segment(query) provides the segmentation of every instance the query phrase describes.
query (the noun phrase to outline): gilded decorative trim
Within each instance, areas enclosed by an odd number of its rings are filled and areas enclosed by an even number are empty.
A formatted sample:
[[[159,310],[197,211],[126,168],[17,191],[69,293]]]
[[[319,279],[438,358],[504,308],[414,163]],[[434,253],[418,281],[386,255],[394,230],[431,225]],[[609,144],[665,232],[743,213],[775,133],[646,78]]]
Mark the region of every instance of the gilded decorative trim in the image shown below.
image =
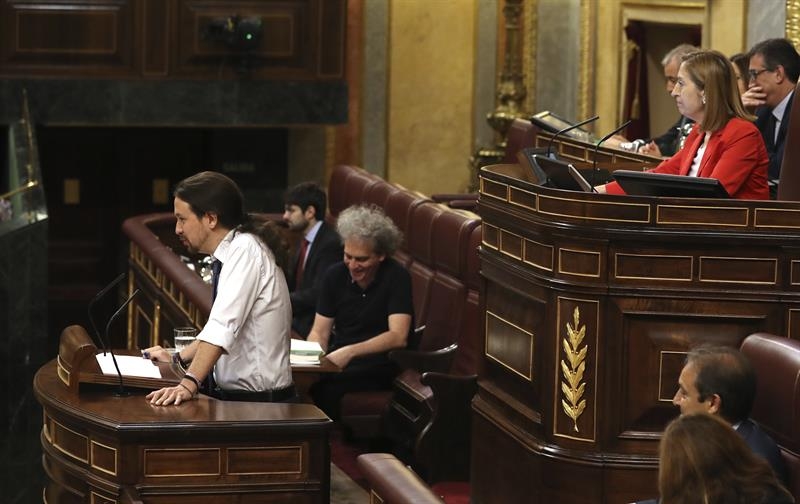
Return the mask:
[[[103,444],[93,440],[90,440],[91,446],[90,450],[91,458],[91,467],[98,470],[113,476],[117,476],[118,466],[118,450],[114,447]],[[113,469],[109,469],[100,466],[95,463],[96,454],[95,453],[95,447],[100,447],[109,451],[112,452],[113,458]]]
[[[490,197],[504,202],[508,201],[509,185],[481,177],[480,180],[480,195]],[[505,195],[501,197],[499,194],[501,189],[504,189]],[[498,195],[491,192],[488,192],[494,188],[497,190]]]
[[[499,251],[504,254],[510,257],[514,258],[518,260],[522,260],[524,255],[524,239],[522,236],[500,228],[499,233]],[[511,237],[511,236],[515,237],[519,242],[520,246],[519,251],[519,255],[514,254],[512,250],[506,246],[505,242],[506,237]]]
[[[494,250],[498,250],[499,242],[500,238],[500,234],[502,230],[496,226],[489,224],[484,222],[482,229],[482,239],[481,241],[482,245]],[[487,232],[490,229],[494,230],[494,233],[497,239],[497,243],[488,242],[486,238]]]
[[[601,271],[601,253],[593,251],[565,248],[558,248],[558,272],[563,274],[593,278],[599,278]],[[595,273],[582,273],[575,271],[571,271],[567,270],[562,267],[564,253],[569,253],[577,255],[591,256],[596,258],[595,269]]]
[[[57,358],[57,374],[59,379],[69,388],[71,376],[71,372],[67,370],[61,359],[60,354]]]
[[[595,7],[598,0],[581,0],[580,9],[580,55],[578,91],[577,101],[578,109],[577,117],[590,117],[594,112],[593,94],[594,88],[594,69],[595,65],[594,58],[595,51],[594,42],[594,33],[592,29],[595,23]]]
[[[284,474],[299,475],[302,473],[304,465],[303,458],[303,451],[302,446],[296,445],[288,445],[286,446],[243,447],[230,447],[226,449],[227,465],[228,469],[227,474],[232,475],[271,475]],[[298,463],[297,468],[293,470],[275,471],[239,472],[230,470],[231,464],[231,457],[235,452],[256,451],[266,452],[280,450],[292,451],[296,452]]]
[[[53,428],[53,439],[52,446],[68,456],[83,463],[88,464],[89,462],[88,458],[83,458],[71,452],[66,448],[59,444],[62,436],[59,436],[59,429]],[[66,431],[72,434],[77,438],[82,439],[85,443],[85,448],[88,455],[89,448],[89,438],[86,436],[63,425],[55,420],[53,420],[54,425],[64,431]]]
[[[128,348],[136,348],[140,345],[136,341],[136,337],[139,333],[141,328],[140,326],[140,320],[148,324],[149,340],[151,344],[150,346],[155,346],[161,344],[157,341],[158,333],[155,329],[153,321],[146,311],[138,304],[136,307],[136,323],[133,331],[129,332],[129,344]]]
[[[551,272],[553,271],[553,267],[555,254],[555,246],[539,242],[526,238],[524,240],[523,253],[523,257],[522,259],[523,263],[527,264],[540,269]],[[540,264],[534,262],[527,259],[527,255],[526,253],[528,249],[529,243],[550,250],[550,263],[548,267],[548,265]]]
[[[222,456],[221,449],[217,448],[167,448],[161,449],[145,448],[143,455],[143,465],[144,469],[143,474],[146,477],[159,478],[164,477],[168,478],[173,477],[186,477],[209,476],[222,476]],[[148,458],[151,454],[155,455],[161,453],[166,453],[169,452],[194,452],[197,457],[200,452],[204,452],[211,456],[216,454],[217,462],[217,471],[208,473],[176,473],[160,474],[148,472]]]
[[[618,222],[641,223],[646,224],[650,222],[651,218],[650,211],[651,205],[647,204],[625,203],[588,201],[584,199],[559,197],[539,194],[539,213],[552,216],[576,218],[591,220],[611,222]],[[647,211],[647,217],[644,219],[623,219],[617,218],[613,219],[598,217],[590,217],[583,214],[573,214],[543,210],[542,208],[547,201],[560,202],[570,202],[579,203],[583,205],[593,205],[598,204],[625,207],[638,207]]]
[[[800,212],[796,209],[763,208],[762,208],[754,208],[754,227],[757,229],[800,229],[800,225],[790,222],[786,224],[778,225],[776,224],[772,225],[761,223],[771,215],[779,215],[784,214],[790,220],[799,216],[800,216]]]
[[[585,324],[580,327],[580,312],[577,306],[573,309],[573,325],[566,323],[567,337],[562,339],[562,347],[566,360],[562,359],[560,363],[563,380],[561,384],[562,397],[561,402],[563,412],[573,420],[573,428],[575,432],[580,432],[577,424],[578,418],[584,413],[587,403],[583,397],[586,385],[584,378],[586,367],[586,357],[588,349],[588,344],[581,347],[587,330]]]
[[[618,279],[639,280],[656,280],[661,281],[665,280],[685,282],[692,280],[693,269],[694,263],[693,256],[679,255],[671,255],[657,254],[653,255],[645,254],[621,253],[615,253],[614,256],[615,261],[614,278]],[[682,259],[688,259],[690,263],[688,276],[684,277],[665,277],[637,276],[621,275],[617,273],[620,268],[619,261],[621,257],[627,257],[648,259],[655,258]]]
[[[530,210],[535,212],[538,211],[538,195],[530,191],[510,186],[509,187],[509,191],[508,202],[513,205]],[[533,201],[533,206],[527,204],[515,198],[515,194],[524,195],[528,195]]]
[[[732,257],[712,256],[699,256],[699,264],[698,277],[700,282],[721,283],[729,283],[751,285],[773,285],[777,284],[777,280],[778,260],[773,258]],[[703,264],[704,260],[727,261],[747,261],[753,263],[771,263],[773,276],[772,280],[764,281],[724,280],[726,279],[705,279],[703,276]]]
[[[90,504],[116,504],[118,501],[114,499],[110,499],[107,497],[99,494],[92,490],[90,494]]]
[[[43,421],[42,432],[44,437],[48,442],[49,444],[53,445],[53,440],[50,426],[49,422],[50,420],[46,413],[43,412]]]
[[[693,205],[665,205],[657,204],[656,211],[656,224],[702,225],[704,226],[747,227],[749,220],[749,208],[745,207],[724,207]],[[729,214],[736,212],[744,212],[744,219],[739,218],[739,223],[726,223],[703,221],[677,221],[669,220],[662,216],[662,211],[675,210],[686,210],[686,209],[707,211],[722,212]]]
[[[153,330],[150,340],[151,346],[155,346],[159,344],[157,340],[160,333],[161,307],[161,302],[157,300],[154,305]]]
[[[385,502],[382,497],[378,494],[376,493],[374,489],[370,489],[370,499],[369,504],[384,504]]]
[[[786,18],[785,35],[796,47],[800,45],[800,0],[786,0]]]
[[[800,309],[789,309],[787,316],[788,320],[787,325],[787,337],[794,339],[800,339],[795,335],[794,331],[795,323],[795,319],[800,316]]]
[[[524,329],[487,309],[486,312],[487,316],[485,319],[485,331],[486,337],[485,339],[487,347],[491,335],[489,329],[489,316],[529,337],[530,341],[530,348],[528,356],[528,369],[526,374],[513,367],[501,359],[501,358],[490,353],[488,348],[484,348],[484,353],[486,357],[496,362],[505,368],[532,383],[533,352],[534,354],[534,337],[533,333]]]
[[[138,346],[134,339],[134,320],[136,308],[140,305],[134,300],[129,304],[126,315],[127,329],[127,348],[137,348]],[[127,295],[130,298],[135,290],[135,274],[133,268],[129,266],[128,270]]]

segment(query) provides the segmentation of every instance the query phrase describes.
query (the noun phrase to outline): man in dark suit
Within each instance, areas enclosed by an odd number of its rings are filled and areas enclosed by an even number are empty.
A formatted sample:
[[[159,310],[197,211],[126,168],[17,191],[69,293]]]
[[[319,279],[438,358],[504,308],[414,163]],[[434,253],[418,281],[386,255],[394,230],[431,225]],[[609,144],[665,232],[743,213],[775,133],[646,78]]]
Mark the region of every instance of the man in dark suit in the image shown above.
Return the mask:
[[[786,39],[770,39],[757,43],[748,54],[749,58],[748,89],[741,98],[745,106],[756,111],[756,124],[762,134],[770,160],[768,176],[770,181],[770,194],[773,199],[776,197],[778,184],[794,90],[800,73],[800,56],[790,41]]]
[[[679,378],[679,388],[673,399],[673,403],[680,408],[681,414],[706,413],[719,415],[733,426],[755,453],[763,458],[770,464],[779,480],[785,484],[788,480],[788,474],[785,462],[775,441],[754,422],[749,417],[755,396],[756,386],[756,377],[752,367],[746,357],[735,348],[720,346],[700,346],[689,352]]]
[[[325,192],[315,183],[301,183],[289,190],[284,197],[285,211],[282,217],[290,229],[303,235],[293,256],[287,276],[293,313],[292,326],[293,331],[303,338],[307,337],[313,323],[315,314],[320,282],[325,271],[329,266],[341,262],[343,257],[343,248],[338,233],[332,227],[325,223],[325,216],[327,201]]]
[[[651,139],[639,147],[637,152],[658,157],[672,157],[682,146],[682,141],[688,133],[688,127],[695,122],[681,115],[672,127],[659,136]],[[661,62],[664,73],[666,91],[672,101],[671,94],[678,79],[677,74],[683,57],[700,49],[698,47],[688,44],[680,44],[669,51],[663,58]],[[604,145],[615,148],[621,148],[625,144],[630,147],[634,145],[622,135],[616,135],[606,141]]]

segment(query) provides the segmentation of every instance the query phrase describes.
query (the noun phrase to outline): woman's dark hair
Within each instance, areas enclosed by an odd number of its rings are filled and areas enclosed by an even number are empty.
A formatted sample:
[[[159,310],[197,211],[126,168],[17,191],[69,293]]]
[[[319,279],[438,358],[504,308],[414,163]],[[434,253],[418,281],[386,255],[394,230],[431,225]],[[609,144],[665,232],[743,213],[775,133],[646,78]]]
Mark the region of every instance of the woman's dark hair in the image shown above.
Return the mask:
[[[284,230],[276,222],[268,220],[261,220],[248,215],[246,220],[239,228],[240,231],[253,234],[259,238],[272,252],[275,258],[276,264],[285,272],[287,268],[289,260],[289,245],[284,235]]]
[[[730,57],[730,60],[733,64],[739,70],[739,74],[741,78],[745,80],[745,89],[748,83],[747,81],[749,73],[749,56],[744,53],[737,53]]]
[[[715,503],[763,503],[782,495],[790,498],[789,494],[780,484],[768,463],[754,453],[739,434],[720,417],[702,413],[681,416],[669,424],[662,437],[659,449],[659,490],[662,504]]]

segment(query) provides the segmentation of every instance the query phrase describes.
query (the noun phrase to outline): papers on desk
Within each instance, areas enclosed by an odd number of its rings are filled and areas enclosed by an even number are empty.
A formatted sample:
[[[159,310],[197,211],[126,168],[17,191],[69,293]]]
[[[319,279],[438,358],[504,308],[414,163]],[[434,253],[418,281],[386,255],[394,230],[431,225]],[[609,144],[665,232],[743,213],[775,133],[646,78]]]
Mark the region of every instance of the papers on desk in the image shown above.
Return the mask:
[[[138,356],[116,355],[115,356],[120,372],[123,376],[153,378],[161,378],[161,374],[158,366],[149,360]],[[111,353],[109,351],[105,355],[101,352],[96,355],[97,361],[104,375],[118,375],[113,362]]]
[[[319,343],[296,339],[291,339],[290,361],[292,365],[320,365],[320,357],[325,354]]]

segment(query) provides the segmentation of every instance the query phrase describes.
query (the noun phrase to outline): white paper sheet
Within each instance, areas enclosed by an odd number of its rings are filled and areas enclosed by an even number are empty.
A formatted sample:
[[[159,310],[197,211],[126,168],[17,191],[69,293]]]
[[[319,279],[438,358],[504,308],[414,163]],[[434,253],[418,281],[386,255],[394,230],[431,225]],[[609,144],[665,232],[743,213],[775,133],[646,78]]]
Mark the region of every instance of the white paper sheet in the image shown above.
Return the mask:
[[[115,355],[120,372],[123,376],[156,378],[161,378],[161,374],[158,366],[148,359],[136,356]],[[97,360],[104,375],[118,375],[113,362],[111,354],[108,351],[105,355],[101,352],[96,355]]]

